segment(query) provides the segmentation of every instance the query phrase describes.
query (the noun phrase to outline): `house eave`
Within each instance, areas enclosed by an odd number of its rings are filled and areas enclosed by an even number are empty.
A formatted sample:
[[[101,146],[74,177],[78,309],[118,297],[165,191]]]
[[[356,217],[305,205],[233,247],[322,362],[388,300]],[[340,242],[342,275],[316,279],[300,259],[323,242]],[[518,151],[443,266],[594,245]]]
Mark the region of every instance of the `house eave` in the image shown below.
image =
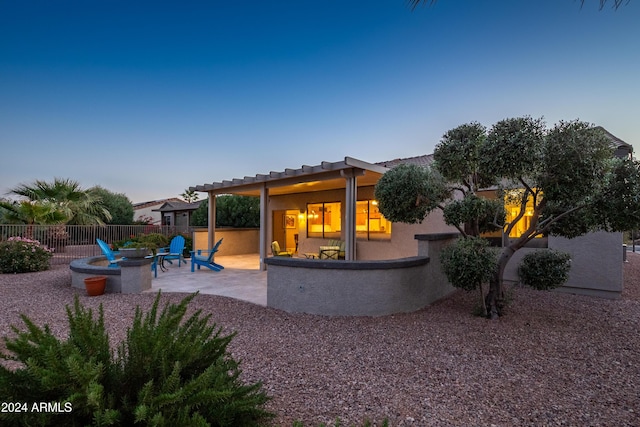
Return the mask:
[[[216,194],[230,193],[235,194],[258,195],[261,188],[265,187],[271,189],[282,192],[291,193],[311,191],[318,191],[322,189],[339,188],[344,188],[344,170],[355,170],[364,175],[376,179],[390,169],[350,157],[345,157],[344,161],[334,162],[324,161],[314,166],[304,165],[296,169],[287,168],[283,171],[272,171],[268,174],[261,174],[206,184],[191,186],[188,190]],[[335,180],[335,185],[330,183]]]

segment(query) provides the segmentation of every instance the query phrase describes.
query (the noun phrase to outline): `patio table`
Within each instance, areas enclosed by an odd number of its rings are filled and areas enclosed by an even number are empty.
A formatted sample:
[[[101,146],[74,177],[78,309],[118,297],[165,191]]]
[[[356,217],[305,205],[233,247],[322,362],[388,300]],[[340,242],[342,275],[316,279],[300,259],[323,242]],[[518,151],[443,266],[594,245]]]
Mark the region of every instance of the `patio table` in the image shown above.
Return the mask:
[[[166,272],[167,270],[166,266],[165,265],[165,256],[170,255],[169,253],[158,253],[154,256],[156,257],[157,265],[159,265],[162,272]]]

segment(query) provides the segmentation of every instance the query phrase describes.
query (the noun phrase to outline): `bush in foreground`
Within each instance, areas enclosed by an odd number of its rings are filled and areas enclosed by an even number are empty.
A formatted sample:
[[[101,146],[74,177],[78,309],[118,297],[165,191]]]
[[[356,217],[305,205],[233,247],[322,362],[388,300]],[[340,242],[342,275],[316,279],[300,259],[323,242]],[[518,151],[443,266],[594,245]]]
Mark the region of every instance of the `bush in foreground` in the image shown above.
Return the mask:
[[[539,290],[555,289],[565,283],[568,279],[571,266],[571,258],[569,253],[553,250],[542,250],[530,253],[524,256],[518,269],[520,280],[523,284],[527,285]]]
[[[43,271],[49,269],[49,261],[53,255],[52,250],[43,245],[41,245],[39,241],[21,237],[9,237],[6,241],[0,242],[0,273],[22,273]]]
[[[209,323],[210,315],[202,316],[199,310],[183,321],[189,303],[196,294],[187,297],[179,304],[166,304],[158,317],[159,293],[150,311],[144,315],[137,307],[132,327],[128,329],[126,338],[113,353],[104,325],[104,313],[101,305],[97,318],[76,299],[73,308],[67,307],[69,337],[63,342],[52,334],[49,327],[40,328],[23,314],[26,332],[13,327],[16,338],[4,338],[6,347],[13,355],[0,353],[0,358],[22,362],[22,367],[12,370],[0,365],[0,394],[5,402],[24,402],[27,412],[0,412],[0,425],[126,426],[130,425],[209,426],[253,426],[274,417],[262,407],[269,399],[261,389],[261,383],[245,384],[241,382],[239,365],[226,350],[235,334],[223,335],[221,328]],[[33,405],[42,402],[58,403],[55,411],[33,412]]]

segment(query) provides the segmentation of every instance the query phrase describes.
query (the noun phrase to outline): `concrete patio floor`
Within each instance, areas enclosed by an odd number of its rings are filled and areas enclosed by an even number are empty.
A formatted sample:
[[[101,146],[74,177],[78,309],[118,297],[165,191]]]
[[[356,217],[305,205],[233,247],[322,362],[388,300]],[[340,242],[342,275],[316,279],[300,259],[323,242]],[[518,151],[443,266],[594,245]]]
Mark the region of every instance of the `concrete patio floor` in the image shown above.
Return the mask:
[[[157,278],[152,278],[152,289],[146,292],[177,292],[192,293],[198,291],[202,294],[210,294],[224,296],[246,301],[265,306],[267,305],[267,271],[259,271],[259,254],[248,254],[246,255],[222,256],[215,257],[215,262],[225,267],[219,273],[203,267],[192,273],[190,259],[180,267],[174,259],[172,264],[166,263],[167,269],[164,273],[159,267]]]

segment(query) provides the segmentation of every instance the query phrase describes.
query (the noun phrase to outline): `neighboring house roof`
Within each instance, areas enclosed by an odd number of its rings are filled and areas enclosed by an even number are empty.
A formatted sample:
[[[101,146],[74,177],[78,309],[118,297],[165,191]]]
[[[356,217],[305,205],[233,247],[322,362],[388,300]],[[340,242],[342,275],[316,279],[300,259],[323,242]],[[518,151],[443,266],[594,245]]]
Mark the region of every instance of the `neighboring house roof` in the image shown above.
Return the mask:
[[[152,209],[152,211],[166,212],[187,211],[193,211],[197,209],[203,201],[198,201],[191,203],[187,203],[181,200],[179,201],[169,201],[164,203],[160,208],[156,209]]]
[[[184,201],[178,198],[170,198],[168,199],[164,199],[144,202],[136,203],[133,204],[134,210],[137,210],[146,208],[154,206],[160,205],[167,202],[180,202],[184,203]]]

